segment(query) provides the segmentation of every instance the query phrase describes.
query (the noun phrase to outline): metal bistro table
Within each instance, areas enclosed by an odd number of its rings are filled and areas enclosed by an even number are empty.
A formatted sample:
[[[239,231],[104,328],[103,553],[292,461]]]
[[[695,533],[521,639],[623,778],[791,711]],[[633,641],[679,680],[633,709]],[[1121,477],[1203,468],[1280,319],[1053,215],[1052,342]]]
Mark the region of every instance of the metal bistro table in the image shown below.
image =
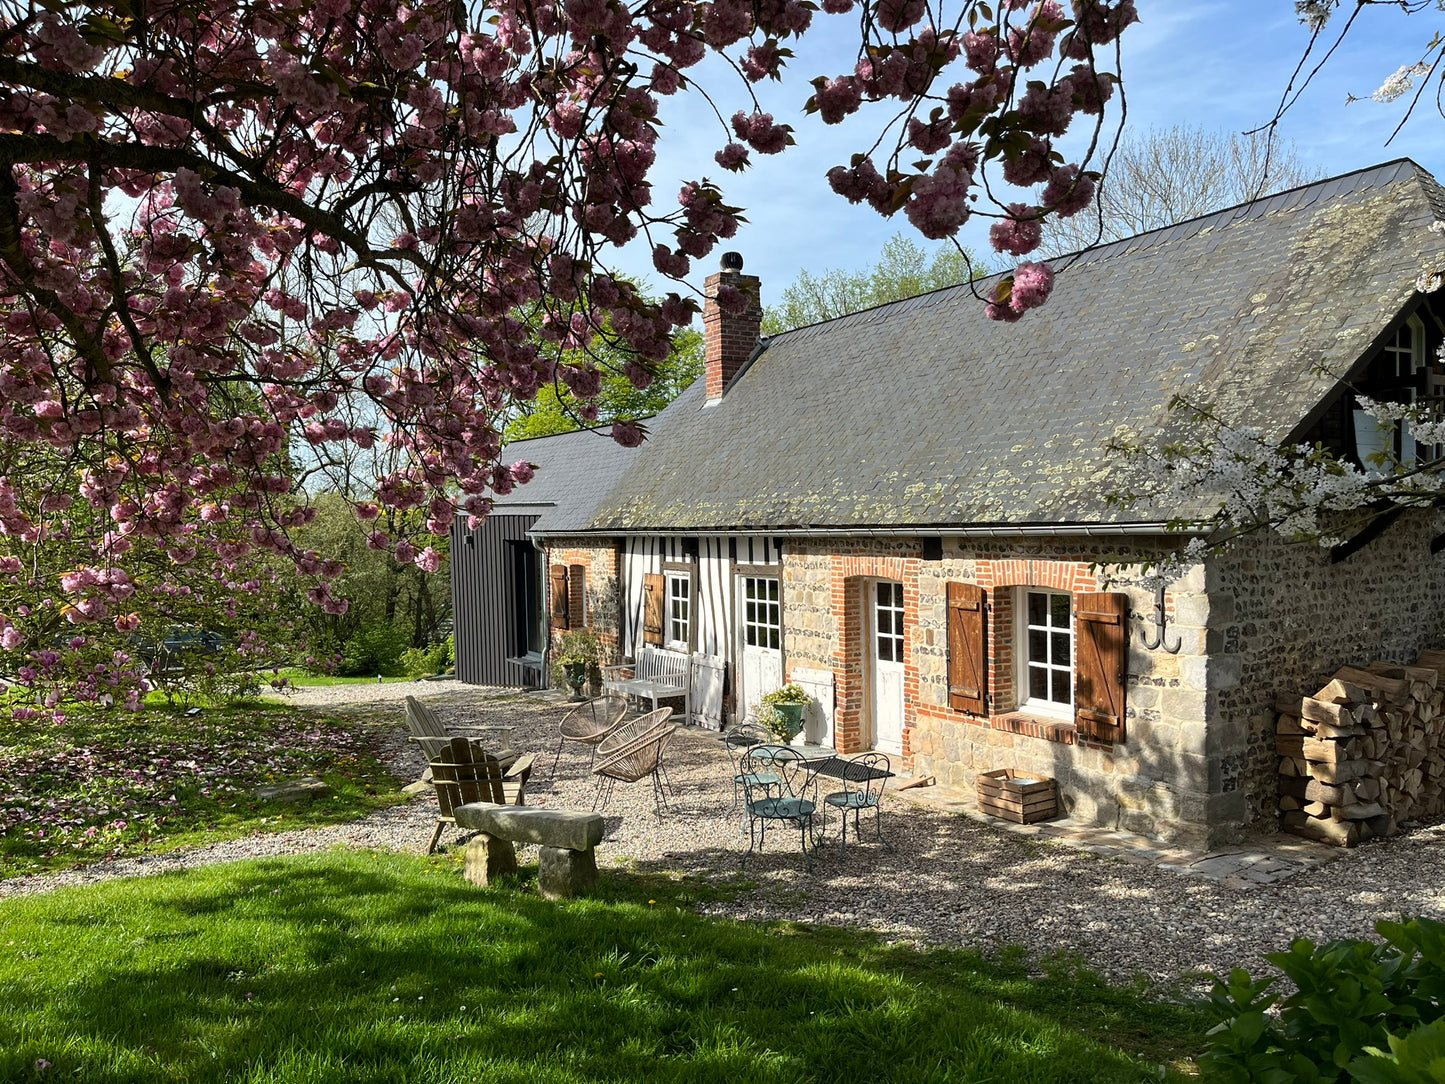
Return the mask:
[[[810,780],[816,801],[819,793],[818,780],[820,776],[842,780],[846,789],[822,797],[821,802],[838,810],[842,819],[840,837],[840,855],[846,853],[848,812],[854,813],[855,831],[860,831],[859,814],[866,809],[874,810],[878,840],[891,850],[893,846],[882,836],[881,803],[882,789],[888,778],[894,777],[889,759],[884,754],[860,753],[856,759],[839,755],[835,750],[819,746],[805,746],[799,751],[805,757],[811,772]]]
[[[808,767],[814,777],[823,776],[851,782],[862,782],[866,780],[894,777],[896,773],[878,768],[872,768],[856,762],[849,757],[838,754],[834,748],[812,745],[789,747],[800,753],[808,763]]]

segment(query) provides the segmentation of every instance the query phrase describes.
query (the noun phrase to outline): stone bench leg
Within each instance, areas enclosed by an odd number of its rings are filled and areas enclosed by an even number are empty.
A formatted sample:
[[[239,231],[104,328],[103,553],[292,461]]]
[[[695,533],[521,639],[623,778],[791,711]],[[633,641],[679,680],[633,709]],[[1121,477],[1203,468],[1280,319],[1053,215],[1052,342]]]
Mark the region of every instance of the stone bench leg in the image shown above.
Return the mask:
[[[538,882],[540,892],[545,898],[554,899],[570,897],[587,891],[596,886],[598,875],[594,853],[591,849],[580,851],[562,848],[541,846]]]
[[[465,854],[464,876],[468,882],[483,886],[488,885],[496,878],[504,874],[515,874],[518,869],[514,844],[509,840],[479,832],[468,844]]]

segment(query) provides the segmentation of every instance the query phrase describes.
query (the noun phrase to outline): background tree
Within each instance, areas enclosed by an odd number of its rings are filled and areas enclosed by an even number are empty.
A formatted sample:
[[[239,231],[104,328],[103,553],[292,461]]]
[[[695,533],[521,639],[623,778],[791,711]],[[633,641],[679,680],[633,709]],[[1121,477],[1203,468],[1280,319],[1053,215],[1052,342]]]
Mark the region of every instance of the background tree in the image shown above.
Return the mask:
[[[907,235],[896,233],[884,244],[877,263],[859,270],[829,269],[816,276],[804,269],[795,282],[784,289],[780,305],[764,309],[763,334],[769,335],[842,316],[849,313],[977,279],[993,273],[987,262],[970,250],[949,244],[940,245],[931,254]]]
[[[1106,178],[1099,185],[1096,205],[1078,216],[1050,219],[1045,230],[1045,250],[1055,255],[1081,251],[1101,242],[1109,242],[1167,226],[1320,179],[1325,172],[1302,161],[1291,143],[1258,134],[1221,133],[1193,125],[1124,133],[1109,159]]]
[[[297,617],[305,631],[306,652],[298,661],[310,668],[350,674],[396,673],[399,660],[407,648],[423,648],[441,638],[451,613],[448,546],[439,540],[424,569],[408,553],[419,541],[430,540],[420,514],[385,510],[370,526],[359,523],[352,511],[352,501],[335,492],[319,494],[314,500],[317,517],[297,534],[300,542],[344,564],[346,570],[331,582],[334,596],[348,603],[340,614],[312,607]],[[377,532],[402,541],[396,548],[381,544]]]
[[[704,360],[702,335],[693,329],[687,328],[674,333],[670,355],[652,369],[650,382],[641,387],[627,374],[625,359],[616,358],[601,365],[601,388],[593,399],[581,399],[566,385],[555,382],[540,389],[533,400],[516,405],[517,414],[504,430],[508,441],[519,440],[571,431],[582,427],[609,426],[617,422],[630,422],[654,416],[685,390],[703,372]],[[594,355],[606,355],[610,348],[604,342],[593,346]]]

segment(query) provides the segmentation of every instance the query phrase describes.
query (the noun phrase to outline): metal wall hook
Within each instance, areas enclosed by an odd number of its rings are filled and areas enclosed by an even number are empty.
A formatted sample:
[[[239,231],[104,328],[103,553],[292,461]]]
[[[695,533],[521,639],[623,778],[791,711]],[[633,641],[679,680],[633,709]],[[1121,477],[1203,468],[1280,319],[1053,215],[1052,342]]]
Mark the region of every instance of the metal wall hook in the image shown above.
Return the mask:
[[[1171,647],[1166,641],[1166,632],[1168,624],[1165,601],[1165,586],[1161,583],[1156,586],[1154,613],[1154,633],[1152,639],[1146,634],[1143,638],[1143,646],[1148,650],[1155,650],[1161,648],[1166,652],[1174,654],[1181,650],[1183,640],[1175,633],[1174,642]]]

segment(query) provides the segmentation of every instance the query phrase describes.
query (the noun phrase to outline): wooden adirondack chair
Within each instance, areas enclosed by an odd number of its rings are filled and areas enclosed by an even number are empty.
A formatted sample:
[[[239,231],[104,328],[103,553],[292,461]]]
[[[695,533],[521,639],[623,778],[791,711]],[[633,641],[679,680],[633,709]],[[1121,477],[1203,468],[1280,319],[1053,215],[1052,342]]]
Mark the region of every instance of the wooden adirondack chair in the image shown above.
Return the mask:
[[[407,726],[410,732],[409,740],[417,744],[428,760],[434,759],[440,750],[446,747],[457,734],[446,726],[431,708],[414,697],[409,695],[405,697]],[[512,749],[504,748],[496,751],[494,757],[502,762],[504,769],[509,767],[518,759]]]
[[[445,826],[456,823],[454,813],[457,807],[474,802],[523,805],[525,785],[530,775],[534,759],[533,754],[516,760],[509,768],[498,758],[487,753],[479,743],[457,736],[440,747],[430,763],[432,778],[439,808],[437,825],[426,852],[432,854]]]

